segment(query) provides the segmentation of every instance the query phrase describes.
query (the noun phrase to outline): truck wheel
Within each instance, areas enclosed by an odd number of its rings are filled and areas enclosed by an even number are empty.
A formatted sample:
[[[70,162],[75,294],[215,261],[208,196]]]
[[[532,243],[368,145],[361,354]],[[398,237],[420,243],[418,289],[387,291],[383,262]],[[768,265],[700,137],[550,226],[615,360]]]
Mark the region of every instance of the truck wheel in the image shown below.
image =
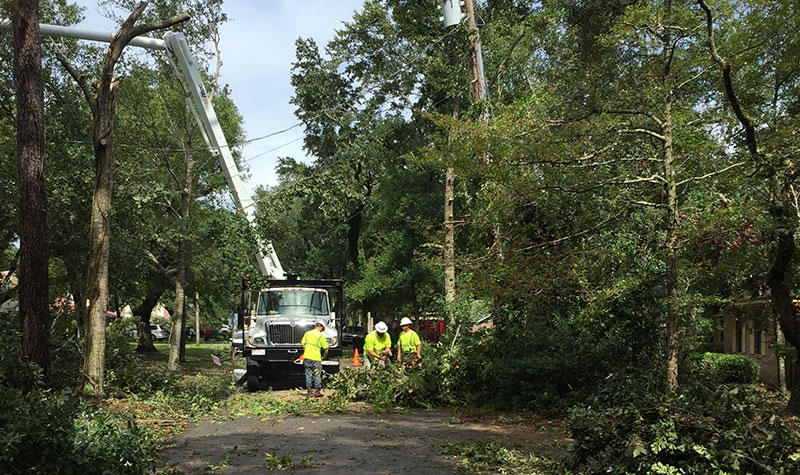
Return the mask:
[[[248,361],[246,373],[246,380],[247,388],[248,392],[254,392],[258,391],[259,383],[259,368],[258,363],[252,364]]]

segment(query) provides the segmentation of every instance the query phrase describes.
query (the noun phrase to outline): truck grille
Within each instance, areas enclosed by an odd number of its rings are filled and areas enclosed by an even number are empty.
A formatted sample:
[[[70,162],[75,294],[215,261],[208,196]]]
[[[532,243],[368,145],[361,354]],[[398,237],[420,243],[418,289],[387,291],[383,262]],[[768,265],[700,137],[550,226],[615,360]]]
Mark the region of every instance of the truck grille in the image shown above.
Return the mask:
[[[270,343],[275,344],[300,344],[302,338],[305,332],[313,328],[313,324],[297,324],[293,327],[287,323],[275,323],[273,324],[269,324],[269,335]]]

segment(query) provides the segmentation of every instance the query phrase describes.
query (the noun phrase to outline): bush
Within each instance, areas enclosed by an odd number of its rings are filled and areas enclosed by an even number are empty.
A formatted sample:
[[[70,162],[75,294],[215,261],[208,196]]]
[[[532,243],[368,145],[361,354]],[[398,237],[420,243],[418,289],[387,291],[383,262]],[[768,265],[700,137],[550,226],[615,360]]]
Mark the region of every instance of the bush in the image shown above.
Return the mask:
[[[0,428],[0,463],[3,473],[14,473],[47,472],[58,473],[63,471],[62,467],[68,467],[69,454],[73,453],[74,419],[77,411],[75,401],[64,395],[38,389],[26,390],[0,385]]]
[[[177,386],[180,379],[179,375],[163,366],[149,364],[136,352],[134,347],[131,343],[130,323],[123,320],[113,323],[107,327],[105,364],[106,378],[105,382],[110,390],[118,390],[147,397],[159,391]]]
[[[745,355],[716,353],[707,352],[689,358],[690,375],[699,381],[714,384],[751,384],[757,382],[760,371],[758,364]]]
[[[690,391],[678,394],[656,394],[632,395],[628,404],[607,407],[590,405],[577,407],[570,411],[567,424],[570,435],[576,442],[570,447],[572,468],[596,472],[623,473],[705,474],[710,473],[800,473],[800,439],[764,401],[764,395],[753,388],[738,386],[723,386],[707,389],[696,386]]]
[[[652,355],[658,344],[659,333],[655,331],[644,311],[629,311],[612,309],[614,315],[540,317],[514,313],[495,312],[497,323],[494,330],[460,338],[457,347],[458,354],[452,373],[454,394],[469,404],[513,410],[528,410],[544,413],[558,413],[592,396],[598,386],[612,374],[625,373],[630,367],[652,365]]]
[[[135,420],[123,418],[101,410],[90,410],[81,415],[75,422],[75,434],[72,458],[74,462],[66,467],[74,474],[139,474],[148,472],[155,458],[156,446],[147,434],[144,428],[136,424]]]
[[[4,428],[0,436],[0,464],[3,473],[15,474],[42,473],[93,474],[110,473],[129,474],[146,473],[155,455],[155,447],[142,428],[134,422],[85,405],[70,395],[37,389],[26,391],[0,386],[0,426]]]
[[[155,451],[155,446],[135,422],[86,405],[69,391],[44,390],[41,369],[22,360],[19,356],[19,332],[15,321],[5,314],[0,317],[4,331],[0,332],[0,444],[0,472],[11,474],[44,473],[84,474],[116,473],[125,474],[144,473],[149,470]],[[56,385],[67,387],[75,384],[80,353],[77,344],[68,331],[53,334],[53,378]],[[64,368],[71,368],[74,373],[71,377]]]

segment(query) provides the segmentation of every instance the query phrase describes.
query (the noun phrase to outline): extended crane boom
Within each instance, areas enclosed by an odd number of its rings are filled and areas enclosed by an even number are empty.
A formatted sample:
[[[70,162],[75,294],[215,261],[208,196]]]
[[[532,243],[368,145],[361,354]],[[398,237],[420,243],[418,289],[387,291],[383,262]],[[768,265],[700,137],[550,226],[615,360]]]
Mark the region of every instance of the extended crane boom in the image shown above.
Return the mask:
[[[252,226],[255,221],[254,203],[244,188],[240,175],[208,94],[201,79],[197,62],[190,50],[187,42],[183,33],[169,32],[164,37],[168,50],[178,61],[178,66],[191,94],[191,98],[187,98],[187,102],[202,132],[203,137],[211,153],[217,157],[239,211],[243,213]],[[259,240],[259,248],[257,258],[262,273],[269,279],[285,279],[285,274],[277,255],[271,243]],[[262,253],[261,249],[266,249],[266,256]]]

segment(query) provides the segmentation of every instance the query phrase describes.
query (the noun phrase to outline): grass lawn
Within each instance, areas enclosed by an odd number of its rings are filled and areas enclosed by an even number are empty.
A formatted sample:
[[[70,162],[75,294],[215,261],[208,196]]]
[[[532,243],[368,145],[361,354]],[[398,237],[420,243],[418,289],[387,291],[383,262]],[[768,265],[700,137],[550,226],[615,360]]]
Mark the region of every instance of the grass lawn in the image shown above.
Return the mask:
[[[238,356],[233,364],[231,360],[231,351],[229,342],[199,343],[186,343],[186,361],[180,363],[180,370],[185,373],[190,374],[212,372],[216,372],[222,370],[232,371],[233,367],[240,367],[242,358]],[[169,342],[157,342],[153,344],[159,352],[155,353],[144,354],[143,357],[152,364],[157,365],[162,364],[166,366],[169,354]],[[218,357],[223,368],[221,368],[213,362],[211,356],[212,354]]]

